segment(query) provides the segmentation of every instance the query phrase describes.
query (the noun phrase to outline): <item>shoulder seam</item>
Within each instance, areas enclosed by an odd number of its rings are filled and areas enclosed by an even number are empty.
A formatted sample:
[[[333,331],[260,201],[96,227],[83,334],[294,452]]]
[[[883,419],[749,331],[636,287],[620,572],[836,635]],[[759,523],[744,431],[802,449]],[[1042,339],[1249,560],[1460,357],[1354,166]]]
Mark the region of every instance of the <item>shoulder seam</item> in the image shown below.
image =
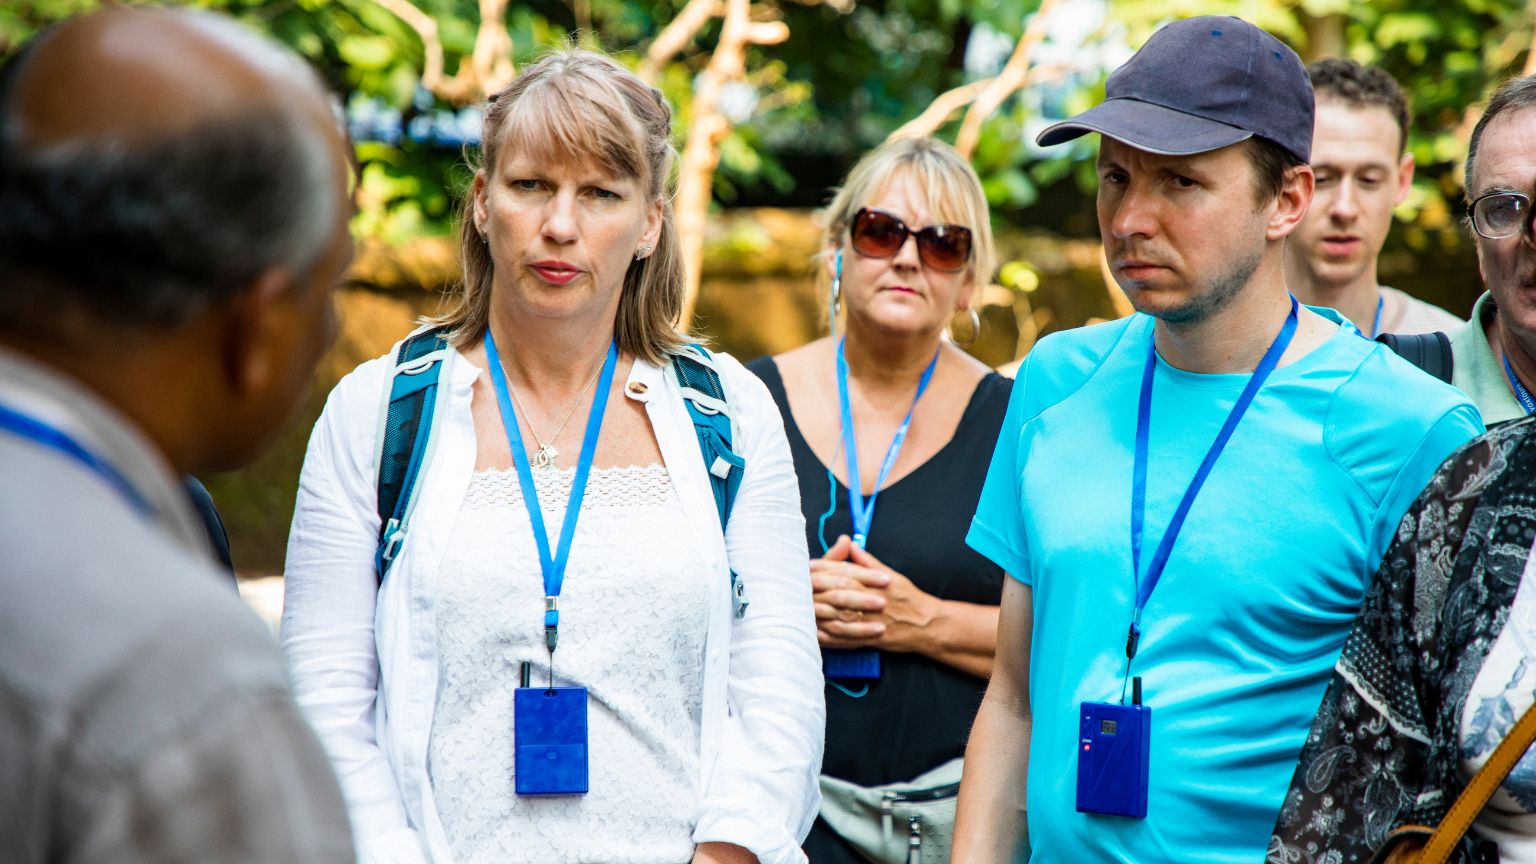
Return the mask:
[[[1323,424],[1323,446],[1330,459],[1375,506],[1379,507],[1388,490],[1393,488],[1412,460],[1408,459],[1401,464],[1389,483],[1383,488],[1380,498],[1372,494],[1349,467],[1344,464],[1335,449],[1334,433],[1335,429],[1333,413],[1341,401],[1341,394],[1360,374],[1366,362],[1377,352],[1390,350],[1380,343],[1374,343],[1361,362],[1335,390],[1330,396]],[[1436,428],[1448,417],[1463,407],[1463,403],[1454,403],[1448,407],[1426,424],[1412,451],[1412,455],[1417,455]],[[1435,380],[1436,385],[1451,386]]]
[[[1131,328],[1131,319],[1127,318],[1120,331],[1100,355],[1092,366],[1074,386],[1029,415],[1021,417],[1019,422],[1021,427],[1039,418],[1047,411],[1063,403],[1086,387],[1088,383],[1094,379],[1107,361],[1115,352]],[[1028,380],[1015,380],[1015,386],[1022,384],[1027,386]],[[1027,361],[1021,371],[1027,369]]]

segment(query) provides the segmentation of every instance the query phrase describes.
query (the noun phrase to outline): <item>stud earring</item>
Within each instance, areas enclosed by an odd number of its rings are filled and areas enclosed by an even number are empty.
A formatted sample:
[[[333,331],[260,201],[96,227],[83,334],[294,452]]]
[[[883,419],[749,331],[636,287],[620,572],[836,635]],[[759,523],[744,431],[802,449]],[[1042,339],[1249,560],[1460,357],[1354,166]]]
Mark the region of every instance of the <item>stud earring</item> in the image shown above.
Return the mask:
[[[653,248],[647,245],[641,247],[634,256],[634,260],[639,261],[649,256]]]

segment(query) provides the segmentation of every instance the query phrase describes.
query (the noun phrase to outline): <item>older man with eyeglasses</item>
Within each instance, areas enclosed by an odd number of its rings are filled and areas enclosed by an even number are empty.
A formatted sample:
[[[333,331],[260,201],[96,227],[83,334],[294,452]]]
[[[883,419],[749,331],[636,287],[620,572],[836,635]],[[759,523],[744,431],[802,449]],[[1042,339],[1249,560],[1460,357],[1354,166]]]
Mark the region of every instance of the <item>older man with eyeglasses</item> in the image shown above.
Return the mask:
[[[1512,79],[1498,89],[1472,133],[1465,171],[1465,186],[1481,275],[1487,290],[1475,304],[1470,323],[1453,335],[1454,383],[1472,398],[1488,427],[1536,413],[1536,298],[1536,240],[1532,227],[1532,195],[1536,182],[1536,75]]]

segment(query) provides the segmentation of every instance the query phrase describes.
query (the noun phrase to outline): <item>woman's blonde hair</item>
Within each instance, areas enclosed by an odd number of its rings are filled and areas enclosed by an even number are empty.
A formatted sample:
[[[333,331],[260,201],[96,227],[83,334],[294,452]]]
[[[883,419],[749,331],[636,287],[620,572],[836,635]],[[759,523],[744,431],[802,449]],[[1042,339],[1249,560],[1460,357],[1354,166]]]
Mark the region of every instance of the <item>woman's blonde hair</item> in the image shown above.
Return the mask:
[[[929,137],[905,137],[887,141],[868,153],[858,161],[828,206],[821,255],[828,255],[843,244],[855,213],[864,207],[895,178],[909,171],[926,193],[926,205],[933,219],[940,222],[964,225],[972,231],[972,254],[964,273],[972,288],[982,287],[990,281],[995,267],[995,250],[988,205],[978,177],[971,165],[948,144]],[[823,293],[831,288],[828,267],[817,267],[818,284]]]
[[[615,175],[639,180],[649,198],[662,200],[662,226],[656,247],[648,256],[631,262],[624,280],[614,326],[619,350],[658,365],[685,345],[688,337],[677,329],[685,295],[685,281],[672,204],[672,175],[677,153],[671,142],[671,110],[661,93],[605,55],[580,48],[556,48],[487,100],[478,164],[470,157],[470,167],[492,177],[503,149],[541,161],[589,162]],[[463,279],[447,310],[428,322],[448,328],[450,342],[461,349],[482,338],[488,325],[494,266],[487,241],[475,230],[475,195],[467,194],[459,224]]]

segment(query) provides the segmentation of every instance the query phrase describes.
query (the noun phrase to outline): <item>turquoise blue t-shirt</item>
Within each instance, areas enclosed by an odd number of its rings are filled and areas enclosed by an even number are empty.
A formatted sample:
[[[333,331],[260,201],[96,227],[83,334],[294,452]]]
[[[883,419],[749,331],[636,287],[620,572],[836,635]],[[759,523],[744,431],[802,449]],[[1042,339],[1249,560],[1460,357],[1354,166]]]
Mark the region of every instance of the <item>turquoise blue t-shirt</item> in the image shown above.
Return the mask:
[[[1039,342],[1022,364],[967,543],[1031,587],[1034,613],[1029,680],[1032,716],[1027,795],[1029,836],[1036,862],[1261,862],[1300,749],[1367,586],[1403,514],[1444,458],[1483,430],[1478,414],[1466,397],[1346,327],[1304,357],[1276,370],[1261,389],[1196,499],[1162,577],[1143,612],[1143,636],[1131,672],[1142,677],[1144,701],[1153,711],[1148,816],[1144,821],[1079,813],[1075,810],[1079,703],[1119,700],[1126,670],[1125,643],[1135,595],[1130,552],[1130,500],[1138,395],[1154,320],[1141,316],[1053,335]],[[1249,376],[1184,373],[1158,360],[1153,397],[1143,566]]]

